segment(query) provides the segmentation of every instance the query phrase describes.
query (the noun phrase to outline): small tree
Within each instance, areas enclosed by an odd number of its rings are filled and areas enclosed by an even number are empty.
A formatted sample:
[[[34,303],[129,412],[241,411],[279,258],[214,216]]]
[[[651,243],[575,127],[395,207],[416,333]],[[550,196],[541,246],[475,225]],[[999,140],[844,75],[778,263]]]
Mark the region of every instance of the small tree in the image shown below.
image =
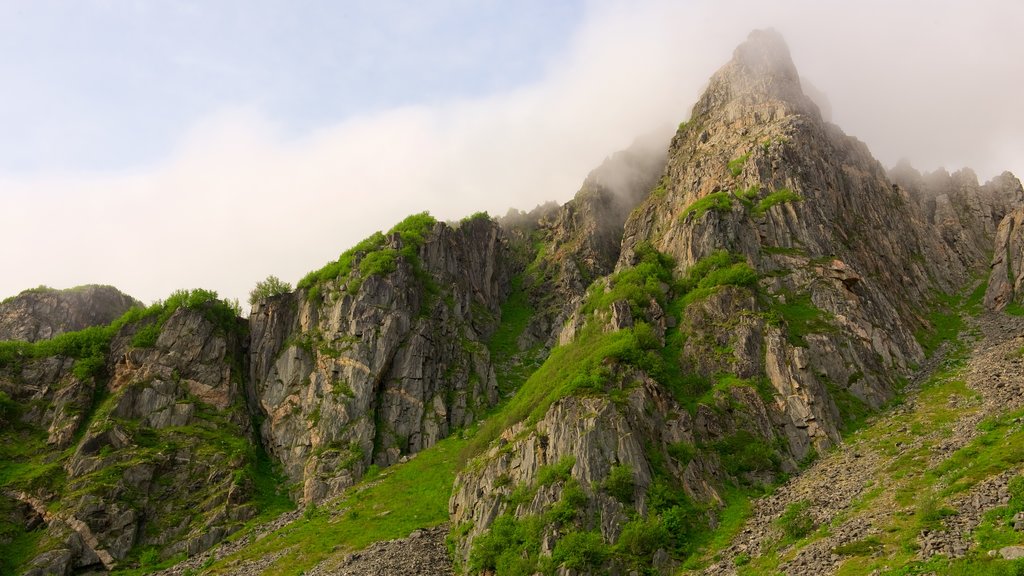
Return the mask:
[[[286,293],[291,291],[291,285],[281,280],[274,275],[270,275],[264,281],[259,281],[249,295],[249,304],[254,305],[258,302],[270,297]]]

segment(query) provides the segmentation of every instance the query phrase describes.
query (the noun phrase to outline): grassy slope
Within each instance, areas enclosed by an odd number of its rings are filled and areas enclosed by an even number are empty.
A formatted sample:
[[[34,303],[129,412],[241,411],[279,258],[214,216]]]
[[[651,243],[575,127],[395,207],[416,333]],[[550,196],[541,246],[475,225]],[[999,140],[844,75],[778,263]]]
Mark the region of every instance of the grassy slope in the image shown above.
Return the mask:
[[[1009,506],[992,509],[973,534],[977,545],[965,558],[954,560],[939,556],[923,561],[917,560],[917,536],[923,528],[939,529],[949,500],[999,472],[1019,468],[1024,462],[1024,429],[1020,424],[1024,410],[1009,411],[988,418],[978,425],[982,434],[942,463],[929,469],[927,464],[937,439],[927,437],[937,431],[948,430],[963,414],[978,411],[977,394],[967,387],[963,375],[969,355],[968,346],[960,340],[964,314],[979,314],[983,284],[967,298],[941,298],[930,317],[934,330],[918,336],[930,354],[946,341],[953,346],[943,364],[920,389],[912,410],[898,420],[882,414],[870,419],[867,426],[850,435],[846,442],[864,451],[874,451],[892,459],[891,464],[879,472],[874,489],[868,489],[845,514],[799,538],[767,544],[767,550],[754,560],[743,558],[737,572],[742,575],[780,574],[779,565],[794,558],[799,550],[828,534],[830,530],[866,508],[880,504],[897,506],[903,513],[896,514],[880,534],[848,545],[837,551],[844,558],[838,574],[848,576],[876,573],[902,576],[912,574],[993,575],[1024,574],[1024,564],[990,557],[985,551],[1013,544],[1024,544],[1024,534],[1012,530],[1009,520],[1024,507],[1024,482],[1019,483]],[[709,539],[704,558],[710,558],[730,544],[744,522],[724,522]],[[739,502],[733,505],[741,516],[750,513]],[[962,400],[953,406],[949,399],[956,397]],[[928,438],[918,445],[914,439]]]
[[[272,576],[299,574],[326,558],[362,548],[374,542],[404,537],[417,528],[431,527],[446,522],[448,518],[447,506],[455,476],[456,462],[465,442],[458,434],[444,440],[405,463],[396,465],[376,474],[370,474],[356,487],[340,498],[322,506],[308,508],[303,517],[234,554],[212,565],[208,573],[217,574],[227,573],[238,563],[261,558],[279,552],[284,553],[261,573]]]

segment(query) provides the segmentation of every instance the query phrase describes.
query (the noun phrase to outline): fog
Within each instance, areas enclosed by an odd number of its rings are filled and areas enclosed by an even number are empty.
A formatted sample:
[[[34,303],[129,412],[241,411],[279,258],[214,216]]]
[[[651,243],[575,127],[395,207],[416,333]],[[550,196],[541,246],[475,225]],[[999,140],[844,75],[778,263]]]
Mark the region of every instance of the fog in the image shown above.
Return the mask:
[[[510,207],[527,209],[551,199],[562,203],[574,194],[589,170],[639,136],[684,121],[707,80],[752,29],[771,26],[784,34],[802,76],[829,99],[833,123],[865,142],[886,166],[906,157],[918,170],[974,168],[983,180],[1007,169],[1024,175],[1024,115],[1019,104],[1024,88],[1024,55],[1015,29],[1024,19],[1024,2],[810,2],[703,1],[592,2],[564,53],[552,54],[539,82],[484,97],[394,109],[349,119],[296,137],[258,108],[230,107],[191,125],[170,156],[155,164],[115,173],[0,175],[0,268],[0,298],[40,284],[61,288],[87,283],[110,283],[145,302],[160,298],[179,288],[207,287],[243,301],[254,283],[271,273],[293,283],[375,230],[387,228],[410,213],[427,210],[440,219],[454,219],[481,210],[500,215]]]

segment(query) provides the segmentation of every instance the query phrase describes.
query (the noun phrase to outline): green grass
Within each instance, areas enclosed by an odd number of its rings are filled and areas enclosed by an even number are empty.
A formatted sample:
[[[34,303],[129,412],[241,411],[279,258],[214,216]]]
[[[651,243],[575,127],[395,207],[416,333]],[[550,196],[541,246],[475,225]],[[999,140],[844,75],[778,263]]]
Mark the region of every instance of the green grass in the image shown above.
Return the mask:
[[[512,279],[510,295],[502,305],[500,323],[487,344],[491,360],[494,365],[500,394],[506,395],[518,389],[536,367],[537,358],[541,352],[539,344],[528,350],[520,350],[518,342],[534,314],[534,309],[530,304],[528,296],[522,285],[522,275]]]
[[[956,294],[949,295],[936,292],[925,316],[928,325],[915,332],[915,337],[928,357],[932,356],[941,343],[955,339],[965,326],[963,319],[964,314],[976,315],[982,312],[982,303],[987,287],[987,283],[983,278],[967,297]]]
[[[748,153],[738,157],[728,162],[727,165],[729,171],[734,177],[738,177],[742,172],[744,166],[749,158],[750,154],[748,151]]]
[[[694,536],[692,543],[693,552],[682,565],[685,570],[697,570],[707,565],[709,561],[729,546],[740,531],[751,514],[752,510],[752,499],[764,493],[757,489],[748,489],[732,488],[724,491],[722,495],[724,505],[714,513],[716,524],[714,529],[702,531]]]
[[[210,569],[211,574],[229,573],[232,562],[257,559],[285,549],[285,554],[262,572],[267,576],[300,574],[331,555],[361,549],[374,542],[405,537],[415,529],[435,526],[448,521],[448,504],[457,469],[458,455],[466,442],[457,434],[439,442],[405,463],[392,466],[376,475],[369,475],[355,488],[348,491],[342,498],[317,507],[314,512],[214,564]]]
[[[752,211],[755,216],[762,216],[772,207],[779,204],[803,201],[803,197],[797,194],[788,188],[783,188],[769,194],[758,202]]]
[[[793,542],[805,537],[812,533],[816,527],[813,517],[810,516],[809,511],[810,503],[807,501],[800,501],[790,504],[776,522],[783,534],[784,538],[784,542]]]
[[[774,317],[785,323],[787,340],[791,345],[807,347],[806,336],[810,334],[827,333],[834,331],[831,315],[814,305],[809,294],[803,294],[789,295],[784,301],[774,301],[771,306],[771,312]]]
[[[726,212],[731,210],[733,200],[733,196],[728,192],[713,192],[695,201],[684,209],[679,218],[681,221],[685,220],[693,213],[695,220],[701,218],[707,211]]]
[[[1014,300],[1013,302],[1008,303],[1004,310],[1005,313],[1010,315],[1017,316],[1024,316],[1024,306]]]
[[[395,271],[397,258],[401,257],[418,269],[419,262],[418,252],[426,237],[437,222],[428,212],[411,215],[397,224],[388,232],[387,237],[396,234],[401,238],[402,248],[398,250],[384,247],[386,236],[379,231],[372,234],[341,254],[337,260],[328,263],[320,269],[310,272],[298,282],[296,288],[307,290],[307,297],[312,301],[319,296],[321,286],[327,282],[337,280],[343,281],[349,280],[348,292],[356,293],[364,279],[376,274],[386,274]]]

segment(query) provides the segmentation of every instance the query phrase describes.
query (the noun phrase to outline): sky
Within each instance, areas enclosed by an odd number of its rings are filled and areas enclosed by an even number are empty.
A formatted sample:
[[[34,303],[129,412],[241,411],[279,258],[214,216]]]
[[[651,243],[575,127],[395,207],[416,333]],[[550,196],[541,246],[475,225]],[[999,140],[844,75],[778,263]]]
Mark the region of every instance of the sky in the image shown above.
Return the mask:
[[[455,219],[484,209],[492,214],[571,198],[590,169],[637,137],[684,121],[708,79],[753,28],[775,27],[786,37],[799,72],[830,100],[832,121],[860,140],[887,166],[905,157],[920,170],[972,168],[984,180],[1007,169],[1024,176],[1024,54],[1016,28],[1024,19],[1024,3],[1016,1],[810,0],[449,0],[332,2],[327,0],[0,0],[0,299],[41,284],[61,288],[90,283],[111,284],[148,303],[179,289],[204,287],[244,302],[256,282],[272,274],[292,283],[376,230],[387,229],[410,213],[428,210],[438,219]]]

